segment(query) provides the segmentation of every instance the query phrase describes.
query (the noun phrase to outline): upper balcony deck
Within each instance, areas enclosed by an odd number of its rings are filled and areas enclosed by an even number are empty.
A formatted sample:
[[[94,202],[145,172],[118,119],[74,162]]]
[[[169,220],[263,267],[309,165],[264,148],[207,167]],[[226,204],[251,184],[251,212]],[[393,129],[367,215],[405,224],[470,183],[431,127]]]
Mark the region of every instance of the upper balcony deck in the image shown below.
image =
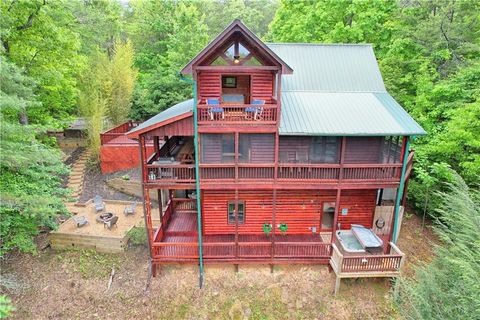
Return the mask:
[[[278,117],[278,106],[274,100],[273,103],[260,105],[246,104],[227,104],[211,105],[199,104],[197,107],[197,119],[199,125],[208,125],[212,126],[221,125],[277,125]]]

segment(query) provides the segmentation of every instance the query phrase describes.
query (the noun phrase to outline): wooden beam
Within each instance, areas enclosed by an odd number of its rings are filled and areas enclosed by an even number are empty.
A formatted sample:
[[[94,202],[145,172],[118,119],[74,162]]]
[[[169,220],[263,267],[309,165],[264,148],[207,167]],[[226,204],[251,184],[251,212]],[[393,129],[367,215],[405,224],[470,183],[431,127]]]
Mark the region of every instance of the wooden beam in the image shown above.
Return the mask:
[[[233,73],[254,73],[260,71],[278,71],[280,68],[276,66],[246,66],[238,65],[233,68],[230,66],[200,66],[196,67],[196,70],[201,71],[210,71],[215,72],[232,74]]]

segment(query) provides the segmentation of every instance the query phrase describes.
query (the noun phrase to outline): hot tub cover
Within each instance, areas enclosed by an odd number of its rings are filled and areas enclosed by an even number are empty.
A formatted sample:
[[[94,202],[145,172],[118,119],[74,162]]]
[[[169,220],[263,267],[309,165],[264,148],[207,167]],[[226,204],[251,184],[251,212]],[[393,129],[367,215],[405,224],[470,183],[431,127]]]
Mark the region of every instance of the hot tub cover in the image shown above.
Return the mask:
[[[358,225],[352,224],[351,229],[353,233],[364,249],[373,248],[378,248],[383,246],[383,241],[371,230],[361,225]]]

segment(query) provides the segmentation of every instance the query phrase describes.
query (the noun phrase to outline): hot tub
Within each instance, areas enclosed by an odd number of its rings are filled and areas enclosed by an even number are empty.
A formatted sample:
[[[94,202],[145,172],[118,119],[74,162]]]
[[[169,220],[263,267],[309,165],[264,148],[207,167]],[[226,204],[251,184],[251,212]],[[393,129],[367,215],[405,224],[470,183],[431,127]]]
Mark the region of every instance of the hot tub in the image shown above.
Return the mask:
[[[352,253],[363,253],[367,252],[363,248],[358,240],[351,230],[339,230],[337,231],[336,232],[336,237],[342,248],[345,252]]]

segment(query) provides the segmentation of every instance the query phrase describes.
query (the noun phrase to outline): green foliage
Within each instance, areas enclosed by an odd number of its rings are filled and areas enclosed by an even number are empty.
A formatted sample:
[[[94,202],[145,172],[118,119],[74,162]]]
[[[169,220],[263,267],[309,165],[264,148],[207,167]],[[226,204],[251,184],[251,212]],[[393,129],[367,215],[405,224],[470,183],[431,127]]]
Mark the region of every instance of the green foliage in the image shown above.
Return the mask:
[[[57,255],[58,261],[65,265],[74,272],[79,272],[84,279],[104,278],[109,276],[113,267],[118,271],[121,261],[119,254],[105,253],[100,253],[93,250],[84,250],[78,249],[76,250],[69,250]]]
[[[5,295],[0,295],[0,319],[7,318],[15,309],[11,302],[11,300]]]
[[[439,202],[435,194],[445,188],[443,182],[450,181],[449,167],[455,170],[470,184],[476,184],[480,175],[480,131],[479,120],[480,106],[478,102],[480,95],[480,20],[478,16],[480,5],[479,1],[437,1],[411,2],[344,0],[300,1],[284,0],[281,4],[270,27],[268,36],[272,41],[289,42],[327,42],[372,43],[388,90],[427,131],[427,136],[415,140],[413,146],[416,151],[414,171],[409,196],[416,208],[422,211],[426,204],[429,215],[435,215]]]
[[[45,123],[64,118],[75,111],[77,95],[76,79],[84,67],[84,61],[78,53],[80,46],[80,40],[72,25],[73,16],[70,11],[65,10],[66,1],[37,1],[2,1],[1,12],[0,35],[3,47],[3,54],[19,67],[23,69],[27,75],[33,78],[38,84],[35,91],[41,104],[29,109],[28,115],[32,123]]]
[[[66,211],[61,200],[69,193],[62,186],[61,176],[67,174],[67,169],[61,161],[61,152],[39,141],[38,137],[44,129],[38,126],[26,125],[20,125],[17,118],[11,117],[11,110],[27,110],[31,106],[35,106],[39,104],[32,92],[32,81],[26,77],[13,65],[2,59],[4,65],[8,67],[10,74],[2,77],[2,86],[0,90],[0,103],[2,112],[0,116],[0,149],[2,153],[0,160],[0,214],[2,218],[0,222],[0,256],[13,249],[32,252],[36,249],[32,237],[37,234],[41,227],[55,228],[55,215]]]
[[[211,1],[206,0],[196,1],[158,1],[141,1],[132,3],[132,12],[127,29],[136,50],[135,64],[139,71],[138,81],[134,94],[134,101],[131,114],[133,119],[146,119],[191,96],[191,86],[187,83],[180,81],[178,75],[183,66],[189,61],[207,44],[208,40],[216,36],[235,18],[241,19],[261,37],[267,32],[267,26],[271,19],[277,6],[276,1],[262,0],[251,1],[245,0]]]
[[[140,119],[149,117],[191,96],[191,86],[185,82],[179,81],[178,75],[181,69],[192,57],[196,55],[207,42],[207,30],[202,16],[195,5],[186,3],[177,3],[166,1],[154,1],[150,2],[141,2],[134,6],[134,12],[132,24],[130,28],[131,36],[136,49],[136,65],[139,70],[139,77],[135,95],[135,99],[131,114],[133,118]]]
[[[113,51],[113,56],[110,65],[110,73],[111,89],[110,98],[108,101],[107,114],[115,125],[121,124],[127,120],[130,112],[133,90],[137,72],[133,67],[134,53],[132,44],[129,40],[124,43],[120,41],[116,41]]]
[[[133,227],[127,234],[128,238],[129,236],[129,241],[132,245],[137,246],[146,246],[147,244],[147,237],[145,229],[145,227]]]
[[[436,248],[436,257],[431,263],[417,270],[415,279],[402,278],[397,284],[395,291],[399,310],[406,319],[473,319],[480,309],[480,254],[480,193],[476,190],[470,189],[458,175],[454,174],[453,182],[448,185],[448,190],[439,194],[442,202],[438,210],[438,217],[435,230],[445,245]]]

